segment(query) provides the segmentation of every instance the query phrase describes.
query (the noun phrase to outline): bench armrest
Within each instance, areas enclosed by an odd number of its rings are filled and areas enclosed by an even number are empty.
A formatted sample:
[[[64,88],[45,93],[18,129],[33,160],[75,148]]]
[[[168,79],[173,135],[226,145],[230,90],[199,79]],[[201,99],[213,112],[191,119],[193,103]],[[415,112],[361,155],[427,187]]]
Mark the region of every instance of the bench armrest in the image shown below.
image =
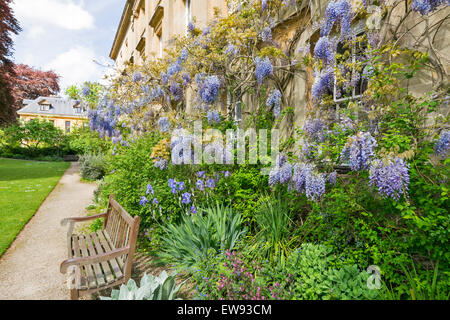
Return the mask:
[[[66,218],[61,221],[61,226],[63,226],[68,225],[66,224],[70,222],[72,223],[83,222],[92,220],[100,218],[104,218],[106,215],[106,213],[102,213],[96,215],[84,217],[78,217]]]
[[[91,256],[87,257],[74,258],[63,261],[60,266],[60,272],[64,274],[67,272],[68,267],[73,266],[83,266],[96,263],[110,260],[121,256],[129,253],[129,247],[124,247],[126,248],[121,248],[117,249],[98,255]]]

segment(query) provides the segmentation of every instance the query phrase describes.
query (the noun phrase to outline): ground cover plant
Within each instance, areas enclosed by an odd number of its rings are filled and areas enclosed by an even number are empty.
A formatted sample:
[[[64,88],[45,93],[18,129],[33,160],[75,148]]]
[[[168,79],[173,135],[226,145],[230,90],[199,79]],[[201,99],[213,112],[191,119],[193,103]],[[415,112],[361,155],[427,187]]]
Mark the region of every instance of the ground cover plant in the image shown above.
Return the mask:
[[[69,163],[59,162],[44,162],[4,159],[0,159],[0,255],[2,255],[25,225],[34,214],[50,192],[52,191],[62,175],[69,166]]]

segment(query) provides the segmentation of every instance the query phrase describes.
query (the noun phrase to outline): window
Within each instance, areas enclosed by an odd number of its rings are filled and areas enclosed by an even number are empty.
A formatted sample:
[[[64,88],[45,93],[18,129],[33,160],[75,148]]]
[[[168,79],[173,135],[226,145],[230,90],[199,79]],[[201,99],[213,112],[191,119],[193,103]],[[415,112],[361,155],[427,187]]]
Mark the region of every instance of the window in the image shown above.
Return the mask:
[[[50,105],[48,104],[41,104],[40,107],[40,111],[49,111],[50,109]]]
[[[346,107],[350,101],[356,102],[360,101],[364,92],[367,88],[368,80],[363,78],[364,71],[367,67],[363,59],[364,53],[367,49],[367,41],[363,33],[360,29],[359,32],[354,32],[357,34],[355,42],[350,47],[342,42],[338,44],[336,52],[337,53],[336,64],[340,66],[339,69],[342,75],[347,81],[343,84],[338,82],[337,77],[335,79],[333,90],[333,99],[336,104],[336,120],[341,117],[340,110]],[[356,114],[357,117],[363,116],[363,114]]]
[[[70,121],[66,121],[65,124],[65,131],[66,133],[70,133],[70,132],[71,127],[70,129],[71,124]]]

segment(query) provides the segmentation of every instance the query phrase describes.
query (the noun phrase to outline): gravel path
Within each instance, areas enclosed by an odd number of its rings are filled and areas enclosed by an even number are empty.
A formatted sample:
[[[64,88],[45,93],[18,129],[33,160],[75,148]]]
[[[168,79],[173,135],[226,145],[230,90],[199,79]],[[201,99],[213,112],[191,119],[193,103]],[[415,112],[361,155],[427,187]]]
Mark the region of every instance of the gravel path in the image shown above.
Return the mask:
[[[53,191],[43,203],[35,215],[27,224],[7,251],[0,259],[0,300],[65,300],[70,298],[65,282],[65,276],[59,272],[59,264],[67,258],[66,235],[66,228],[60,226],[60,220],[67,217],[86,216],[85,208],[92,203],[93,193],[96,188],[95,184],[81,183],[77,163],[72,163],[71,167],[67,170]]]

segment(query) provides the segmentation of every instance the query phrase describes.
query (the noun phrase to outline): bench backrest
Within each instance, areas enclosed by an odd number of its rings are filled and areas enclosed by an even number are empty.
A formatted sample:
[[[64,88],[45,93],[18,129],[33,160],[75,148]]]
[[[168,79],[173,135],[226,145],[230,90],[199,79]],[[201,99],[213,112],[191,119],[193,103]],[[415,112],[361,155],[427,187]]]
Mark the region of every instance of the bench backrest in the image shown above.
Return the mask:
[[[132,218],[126,211],[114,198],[111,194],[109,201],[107,212],[104,222],[103,228],[106,232],[110,239],[109,239],[113,246],[117,249],[126,247],[131,245],[136,242],[139,225],[140,221],[139,217]]]
[[[113,195],[110,195],[107,213],[104,222],[103,230],[109,241],[115,249],[129,247],[129,254],[126,255],[119,259],[124,272],[124,279],[125,283],[130,279],[131,275],[133,259],[139,230],[140,218],[137,216],[133,218],[126,211],[115,199]]]

